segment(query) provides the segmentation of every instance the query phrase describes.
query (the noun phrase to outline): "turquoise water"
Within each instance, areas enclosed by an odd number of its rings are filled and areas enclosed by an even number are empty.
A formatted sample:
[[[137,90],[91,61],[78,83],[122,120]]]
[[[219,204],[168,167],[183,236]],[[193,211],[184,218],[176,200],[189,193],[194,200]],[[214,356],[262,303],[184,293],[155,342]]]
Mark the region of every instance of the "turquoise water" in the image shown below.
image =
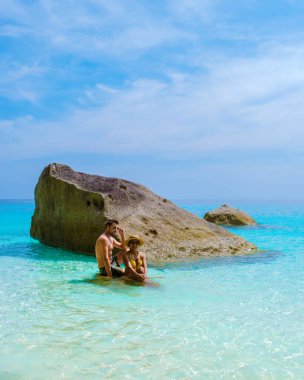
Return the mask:
[[[30,219],[35,205],[29,201],[0,201],[0,302],[1,314],[0,379],[197,379],[302,379],[304,375],[304,328],[303,324],[304,306],[304,204],[289,203],[273,204],[234,202],[234,206],[244,209],[260,223],[257,227],[230,229],[256,244],[264,252],[250,256],[208,259],[189,263],[150,268],[149,275],[155,286],[133,286],[120,280],[107,281],[98,278],[94,258],[43,246],[29,237]],[[180,206],[200,216],[219,203],[202,202],[193,203],[179,202]]]

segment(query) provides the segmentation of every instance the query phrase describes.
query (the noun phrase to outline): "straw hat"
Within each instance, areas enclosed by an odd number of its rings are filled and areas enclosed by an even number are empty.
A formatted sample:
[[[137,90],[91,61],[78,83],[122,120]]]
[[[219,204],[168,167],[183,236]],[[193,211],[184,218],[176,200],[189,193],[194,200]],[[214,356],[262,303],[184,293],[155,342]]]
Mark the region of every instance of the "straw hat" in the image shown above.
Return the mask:
[[[144,244],[144,240],[139,237],[140,236],[134,235],[130,235],[126,241],[127,242],[125,242],[128,247],[130,241],[135,240],[139,241],[139,245],[142,246]]]

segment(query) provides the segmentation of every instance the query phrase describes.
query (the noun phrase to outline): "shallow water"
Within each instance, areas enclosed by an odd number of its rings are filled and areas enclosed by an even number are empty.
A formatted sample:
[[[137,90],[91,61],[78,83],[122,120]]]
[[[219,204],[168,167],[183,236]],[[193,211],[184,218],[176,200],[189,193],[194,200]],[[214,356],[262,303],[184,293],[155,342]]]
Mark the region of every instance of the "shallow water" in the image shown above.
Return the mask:
[[[34,206],[32,201],[0,202],[0,300],[1,316],[0,379],[130,379],[302,379],[304,375],[303,279],[304,263],[304,204],[288,203],[275,204],[251,203],[233,203],[252,215],[260,224],[256,227],[230,229],[255,244],[264,251],[256,255],[208,259],[185,263],[150,268],[149,274],[154,286],[131,285],[120,280],[107,281],[98,277],[94,258],[44,246],[29,237],[30,220]],[[180,206],[200,216],[217,204],[205,202],[178,202]]]

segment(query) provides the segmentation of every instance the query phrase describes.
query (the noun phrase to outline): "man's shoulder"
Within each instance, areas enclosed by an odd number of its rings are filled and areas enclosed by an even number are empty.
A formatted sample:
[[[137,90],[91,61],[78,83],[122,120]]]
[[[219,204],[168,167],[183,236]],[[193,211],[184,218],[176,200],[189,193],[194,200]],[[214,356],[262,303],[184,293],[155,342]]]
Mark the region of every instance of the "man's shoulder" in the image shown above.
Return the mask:
[[[98,241],[103,243],[107,243],[108,245],[109,241],[108,239],[103,233],[102,236],[101,234],[97,240]]]

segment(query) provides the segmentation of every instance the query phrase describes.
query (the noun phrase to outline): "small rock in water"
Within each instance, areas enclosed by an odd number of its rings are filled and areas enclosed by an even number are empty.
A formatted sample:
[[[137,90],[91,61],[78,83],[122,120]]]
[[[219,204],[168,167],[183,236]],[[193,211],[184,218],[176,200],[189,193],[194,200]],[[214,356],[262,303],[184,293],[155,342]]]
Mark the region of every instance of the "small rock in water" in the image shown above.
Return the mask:
[[[225,204],[220,207],[216,209],[212,210],[208,212],[204,215],[204,219],[212,223],[223,225],[237,226],[248,225],[256,225],[257,223],[255,220],[243,211],[232,207],[226,204]]]

